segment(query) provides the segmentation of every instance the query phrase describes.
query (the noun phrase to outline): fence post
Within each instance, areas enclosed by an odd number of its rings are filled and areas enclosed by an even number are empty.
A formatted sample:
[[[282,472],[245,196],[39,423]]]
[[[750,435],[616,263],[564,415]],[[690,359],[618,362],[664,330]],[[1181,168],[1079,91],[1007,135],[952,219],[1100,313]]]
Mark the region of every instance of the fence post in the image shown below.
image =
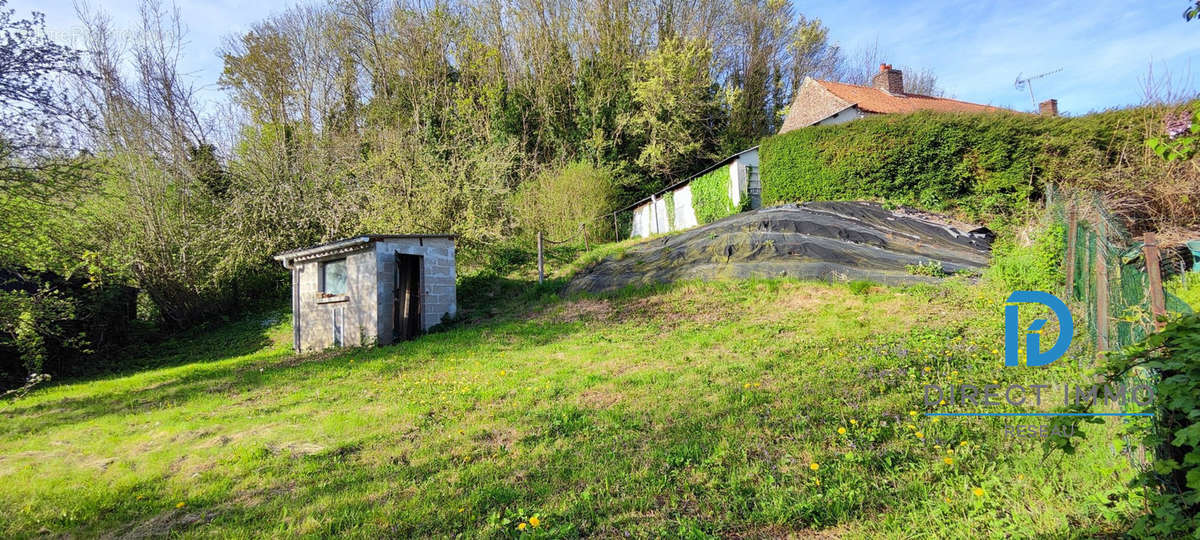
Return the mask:
[[[1067,247],[1066,258],[1066,297],[1070,299],[1075,299],[1074,289],[1076,262],[1077,236],[1076,232],[1077,226],[1077,215],[1074,203],[1069,207],[1068,216]]]
[[[1151,311],[1154,317],[1155,330],[1161,330],[1165,325],[1159,318],[1166,315],[1165,304],[1165,298],[1163,290],[1160,265],[1160,255],[1155,234],[1147,231],[1143,238],[1144,245],[1143,249],[1147,272]]]
[[[620,241],[619,232],[618,220],[617,216],[617,212],[613,212],[614,235],[614,241]]]
[[[1097,350],[1102,351],[1108,350],[1109,306],[1109,285],[1108,281],[1106,249],[1102,245],[1097,247],[1095,260],[1097,289],[1096,308]]]
[[[590,250],[587,238],[586,229],[586,223],[580,223],[580,230],[585,246],[585,252],[590,251]]]
[[[543,251],[543,239],[542,232],[537,232],[537,257],[538,279],[539,284],[544,282]]]

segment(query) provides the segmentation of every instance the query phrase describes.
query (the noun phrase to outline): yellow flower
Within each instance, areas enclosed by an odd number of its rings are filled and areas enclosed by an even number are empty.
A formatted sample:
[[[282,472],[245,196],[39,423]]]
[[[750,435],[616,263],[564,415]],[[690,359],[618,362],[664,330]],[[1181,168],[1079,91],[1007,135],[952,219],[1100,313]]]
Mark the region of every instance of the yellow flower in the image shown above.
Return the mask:
[[[176,504],[176,508],[182,508],[185,506],[185,502],[180,502]]]
[[[927,366],[923,368],[923,371],[927,372],[931,371],[931,368]]]
[[[960,446],[965,446],[969,443],[966,441],[961,441],[960,444]]]
[[[911,417],[917,417],[918,415],[917,411],[913,410],[915,411],[910,411],[910,413],[909,413]]]
[[[747,389],[751,387],[750,383],[745,383],[744,385],[744,389]]]
[[[754,382],[754,387],[756,387],[756,388],[761,386],[761,384],[756,382],[755,384]]]
[[[973,489],[973,494],[977,497],[982,497],[984,494],[984,490],[981,488],[977,487]]]
[[[1000,352],[996,349],[992,349],[991,353],[993,354],[997,354]]]
[[[816,478],[815,483],[817,486],[821,485],[821,483],[819,479],[817,479]]]
[[[955,452],[951,449],[947,449],[947,454],[951,454],[951,455]]]
[[[952,465],[953,463],[953,459],[949,457],[945,457],[947,458],[943,458],[943,462],[947,465]]]
[[[532,517],[531,517],[529,521],[530,525],[535,528],[539,526],[540,524],[540,519],[536,515]]]
[[[499,375],[502,376],[506,375],[506,370],[500,370]]]
[[[522,522],[518,524],[517,528],[520,530],[525,530],[527,526],[528,525],[524,522]]]
[[[840,434],[844,434],[846,433],[846,429],[843,427],[839,427],[837,431]]]
[[[461,513],[465,511],[465,507],[460,507],[458,510],[459,513]]]
[[[923,438],[924,436],[922,432],[921,431],[917,431],[914,435],[918,438]]]
[[[816,471],[820,468],[819,464],[814,462],[815,463],[811,463],[809,467],[810,467],[811,470]]]
[[[851,425],[856,425],[857,423],[858,422],[854,419],[851,419],[850,422]]]

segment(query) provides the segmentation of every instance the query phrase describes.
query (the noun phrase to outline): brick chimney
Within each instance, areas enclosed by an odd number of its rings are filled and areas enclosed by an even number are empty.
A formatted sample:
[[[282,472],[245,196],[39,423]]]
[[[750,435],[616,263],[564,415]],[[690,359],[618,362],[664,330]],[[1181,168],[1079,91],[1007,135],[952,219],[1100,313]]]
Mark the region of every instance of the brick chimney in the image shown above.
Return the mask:
[[[1058,108],[1056,99],[1049,99],[1049,100],[1039,103],[1039,111],[1040,115],[1054,117],[1058,116]]]
[[[879,72],[872,79],[872,86],[893,95],[898,95],[903,93],[903,79],[901,70],[893,69],[891,65],[881,63]]]

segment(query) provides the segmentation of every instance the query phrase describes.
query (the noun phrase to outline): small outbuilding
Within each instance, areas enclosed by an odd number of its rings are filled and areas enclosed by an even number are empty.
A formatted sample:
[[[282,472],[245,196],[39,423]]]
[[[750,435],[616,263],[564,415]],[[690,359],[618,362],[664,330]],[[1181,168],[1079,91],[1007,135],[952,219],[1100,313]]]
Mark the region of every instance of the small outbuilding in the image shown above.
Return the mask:
[[[455,238],[451,235],[366,235],[282,253],[273,257],[292,273],[293,347],[298,353],[331,347],[387,344],[410,339],[456,313]]]

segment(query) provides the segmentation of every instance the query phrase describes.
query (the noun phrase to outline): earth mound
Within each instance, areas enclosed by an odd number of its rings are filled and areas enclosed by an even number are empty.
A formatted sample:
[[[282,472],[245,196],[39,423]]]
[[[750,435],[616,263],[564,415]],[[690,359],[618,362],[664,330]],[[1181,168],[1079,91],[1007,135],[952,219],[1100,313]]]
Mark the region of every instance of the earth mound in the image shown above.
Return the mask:
[[[985,228],[970,228],[933,215],[908,209],[888,210],[872,202],[812,202],[777,206],[737,214],[707,225],[637,244],[619,255],[607,257],[575,275],[567,286],[567,292],[608,292],[625,287],[694,279],[789,277],[822,280],[868,280],[891,285],[936,281],[939,277],[913,274],[908,267],[939,263],[944,273],[977,272],[987,264],[994,235]]]

